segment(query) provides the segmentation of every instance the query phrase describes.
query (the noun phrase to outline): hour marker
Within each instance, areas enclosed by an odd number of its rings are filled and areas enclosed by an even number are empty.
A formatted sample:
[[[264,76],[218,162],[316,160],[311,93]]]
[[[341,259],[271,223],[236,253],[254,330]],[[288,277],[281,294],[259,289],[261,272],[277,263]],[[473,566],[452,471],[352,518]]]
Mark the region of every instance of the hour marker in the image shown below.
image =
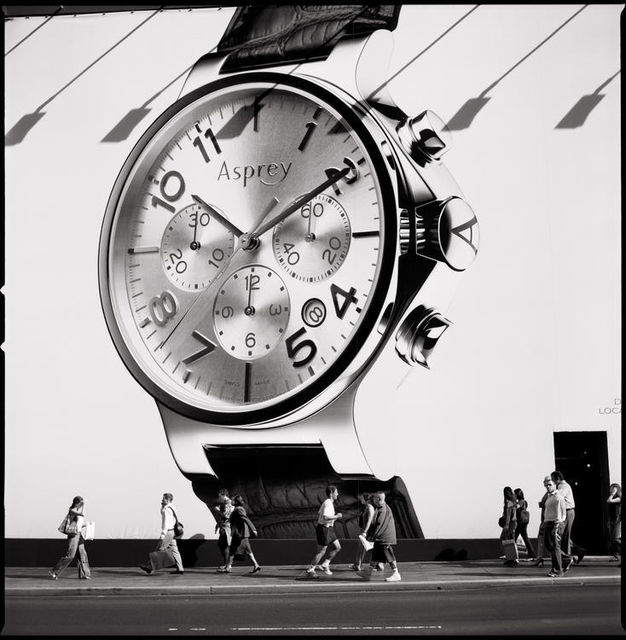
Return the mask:
[[[365,158],[362,158],[358,160],[357,163],[359,165],[363,164],[365,162]]]
[[[312,367],[310,366],[309,365],[308,370],[309,374],[312,376],[314,375],[314,371]]]
[[[206,394],[209,395],[213,382],[214,381],[210,381],[207,388]]]
[[[196,361],[201,358],[211,353],[215,349],[216,345],[210,340],[199,332],[195,330],[192,333],[192,337],[201,342],[205,347],[193,353],[186,358],[181,361],[185,364],[189,364]]]
[[[189,370],[185,370],[185,371],[182,378],[184,384],[185,383],[186,383],[191,375],[192,372]]]
[[[152,333],[147,336],[146,339],[150,339],[156,332],[156,328]]]
[[[128,253],[131,255],[151,253],[159,253],[159,247],[137,247],[128,249]]]
[[[356,311],[357,313],[361,313],[362,312],[362,308],[358,307],[356,307]]]
[[[149,323],[150,325],[151,321],[149,318],[145,318],[139,325],[140,328],[145,328]]]
[[[170,356],[171,356],[171,352],[170,351],[162,362],[163,363],[165,363]]]
[[[354,238],[371,237],[378,237],[381,233],[377,230],[372,230],[370,231],[356,231],[352,233],[352,237]]]
[[[244,402],[250,402],[250,395],[251,373],[251,363],[247,362],[245,364],[244,391]]]

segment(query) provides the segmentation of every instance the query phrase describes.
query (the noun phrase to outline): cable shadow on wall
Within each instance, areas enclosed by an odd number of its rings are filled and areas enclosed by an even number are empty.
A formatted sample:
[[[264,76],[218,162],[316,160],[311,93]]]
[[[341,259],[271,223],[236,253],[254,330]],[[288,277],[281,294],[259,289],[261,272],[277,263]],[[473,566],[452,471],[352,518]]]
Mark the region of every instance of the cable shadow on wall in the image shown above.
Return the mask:
[[[530,51],[507,71],[485,89],[476,97],[468,99],[454,116],[449,121],[446,126],[448,130],[462,130],[470,127],[473,121],[491,98],[486,95],[502,81],[506,77],[553,37],[579,14],[589,5],[584,5],[571,16],[540,43]]]
[[[420,57],[441,40],[464,20],[481,5],[476,3],[476,5],[455,22],[443,32],[433,41],[399,69],[382,84],[366,97],[370,101],[394,79],[404,71]]]
[[[34,112],[25,114],[5,135],[5,146],[11,146],[21,143],[32,129],[41,119],[47,113],[42,110],[57,97],[100,61],[161,11],[160,8],[151,14],[139,24],[84,69],[58,91],[36,108]]]
[[[4,54],[5,57],[17,48],[40,29],[44,26],[62,10],[64,6],[59,6],[55,12],[50,15],[39,25],[30,32],[10,49]]]
[[[622,70],[617,70],[619,71],[610,77],[596,89],[593,93],[582,96],[577,102],[555,127],[555,129],[572,129],[582,126],[591,112],[606,95],[599,92],[606,87]]]
[[[194,65],[190,65],[159,91],[151,97],[139,107],[130,109],[126,115],[121,119],[100,142],[121,142],[127,139],[135,128],[151,110],[148,106],[153,101],[171,86],[191,70]]]
[[[135,128],[150,111],[148,105],[153,101],[175,82],[194,67],[194,63],[138,108],[132,108],[100,142],[121,142],[127,139]],[[253,103],[244,106],[238,110],[216,134],[218,139],[231,139],[236,137],[240,134],[250,121],[254,120],[256,129],[256,118],[264,106],[262,101],[269,93],[273,92],[277,85],[275,83],[262,93],[254,98]],[[359,14],[352,16],[339,26],[337,30],[330,30],[322,44],[323,46],[338,38],[340,34],[344,31],[358,18],[367,11],[365,5]],[[298,62],[288,73],[293,74],[307,59],[314,59],[314,56],[308,56],[302,62]],[[204,57],[209,57],[220,49],[221,41],[207,53]],[[227,49],[223,51],[224,55],[231,52]]]

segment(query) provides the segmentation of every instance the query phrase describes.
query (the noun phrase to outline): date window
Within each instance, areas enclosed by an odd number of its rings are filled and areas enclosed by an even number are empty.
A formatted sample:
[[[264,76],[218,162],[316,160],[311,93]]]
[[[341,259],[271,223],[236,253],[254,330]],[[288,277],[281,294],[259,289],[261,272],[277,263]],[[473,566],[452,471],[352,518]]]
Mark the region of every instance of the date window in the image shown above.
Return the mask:
[[[307,326],[314,328],[321,325],[324,321],[326,317],[326,308],[324,304],[320,299],[312,298],[307,301],[303,306],[301,315],[304,322]]]

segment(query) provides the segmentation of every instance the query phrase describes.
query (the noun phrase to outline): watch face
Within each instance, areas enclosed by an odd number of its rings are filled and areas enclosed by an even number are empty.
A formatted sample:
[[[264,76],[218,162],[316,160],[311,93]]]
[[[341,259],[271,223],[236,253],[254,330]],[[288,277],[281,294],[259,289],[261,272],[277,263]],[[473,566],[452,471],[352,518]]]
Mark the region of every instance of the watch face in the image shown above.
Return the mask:
[[[334,95],[305,80],[276,74],[258,73],[225,78],[185,96],[158,119],[139,142],[121,172],[109,202],[100,245],[100,283],[105,316],[119,352],[135,377],[157,398],[180,413],[221,424],[250,424],[287,414],[316,396],[345,370],[357,350],[372,329],[390,281],[397,237],[393,190],[387,168],[372,134],[352,107]]]

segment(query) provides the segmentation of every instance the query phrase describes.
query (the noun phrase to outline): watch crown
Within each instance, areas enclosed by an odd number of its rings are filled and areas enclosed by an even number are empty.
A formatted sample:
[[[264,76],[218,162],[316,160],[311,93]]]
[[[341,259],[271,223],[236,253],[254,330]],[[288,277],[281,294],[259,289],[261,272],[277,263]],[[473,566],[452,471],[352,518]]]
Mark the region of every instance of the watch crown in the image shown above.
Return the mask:
[[[452,136],[443,120],[432,111],[427,110],[417,116],[407,119],[398,129],[398,135],[403,145],[414,160],[438,161],[449,149],[452,143]]]
[[[407,315],[396,334],[396,350],[401,359],[411,365],[419,364],[429,370],[428,359],[441,336],[452,323],[439,313],[420,305]]]
[[[410,244],[410,223],[408,210],[404,209],[400,209],[399,231],[400,247],[400,251],[401,255],[407,254]]]
[[[471,207],[461,197],[452,197],[442,201],[436,201],[416,207],[416,252],[421,255],[445,263],[452,269],[456,271],[463,271],[472,264],[477,254],[479,246],[479,224],[475,214]]]

